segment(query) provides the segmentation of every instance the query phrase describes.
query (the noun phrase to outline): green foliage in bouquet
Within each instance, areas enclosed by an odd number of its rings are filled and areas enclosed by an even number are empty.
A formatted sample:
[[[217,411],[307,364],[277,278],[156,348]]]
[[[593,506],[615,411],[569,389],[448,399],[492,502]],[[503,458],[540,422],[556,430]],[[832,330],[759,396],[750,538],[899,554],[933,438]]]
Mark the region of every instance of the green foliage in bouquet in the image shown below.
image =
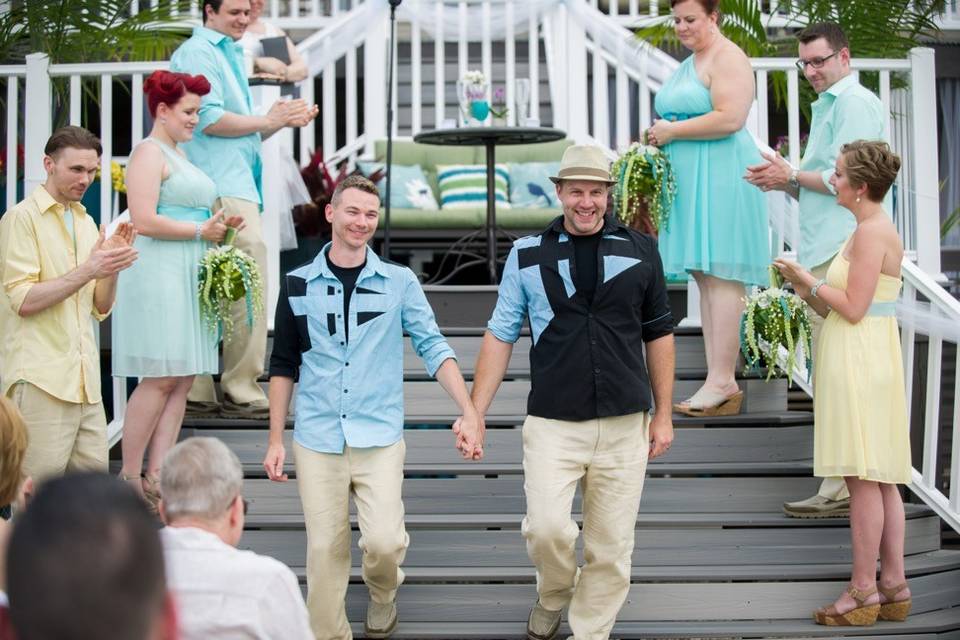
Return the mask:
[[[677,189],[674,173],[667,157],[658,147],[633,143],[622,156],[612,164],[611,173],[617,181],[614,191],[614,204],[617,216],[622,222],[636,228],[655,233],[667,228],[670,212]]]
[[[747,371],[761,371],[766,368],[766,380],[785,375],[790,383],[797,360],[803,358],[808,374],[812,369],[812,334],[805,303],[798,295],[782,290],[783,280],[776,268],[770,267],[770,287],[759,291],[755,289],[746,299],[746,307],[741,318],[740,329],[741,351],[745,358]]]
[[[253,325],[255,317],[263,312],[263,291],[262,276],[254,259],[244,252],[232,245],[233,234],[229,232],[225,244],[208,249],[199,264],[199,278],[198,289],[202,322],[214,333],[222,326],[225,338],[229,340],[234,329],[230,309],[233,303],[245,297],[248,327]]]

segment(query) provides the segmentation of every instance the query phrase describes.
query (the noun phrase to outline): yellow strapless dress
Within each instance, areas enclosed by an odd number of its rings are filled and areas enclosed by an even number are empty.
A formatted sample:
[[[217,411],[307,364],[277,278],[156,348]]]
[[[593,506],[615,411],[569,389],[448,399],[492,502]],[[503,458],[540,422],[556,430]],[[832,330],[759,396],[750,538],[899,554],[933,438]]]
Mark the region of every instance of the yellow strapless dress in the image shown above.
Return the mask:
[[[847,476],[887,483],[908,483],[913,480],[900,339],[896,318],[890,312],[901,288],[901,279],[881,273],[869,314],[853,325],[832,310],[825,319],[815,357],[815,383],[814,474],[822,477]],[[841,250],[829,267],[826,278],[828,286],[846,290],[850,264]]]

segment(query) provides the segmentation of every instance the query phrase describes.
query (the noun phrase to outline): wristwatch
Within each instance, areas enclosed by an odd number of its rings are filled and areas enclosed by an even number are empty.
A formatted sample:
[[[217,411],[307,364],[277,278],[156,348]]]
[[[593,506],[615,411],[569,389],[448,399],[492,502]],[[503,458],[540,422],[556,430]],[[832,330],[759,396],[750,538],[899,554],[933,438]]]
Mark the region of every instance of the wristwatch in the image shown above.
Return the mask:
[[[788,181],[790,188],[798,190],[800,188],[799,179],[799,169],[793,169],[790,174]]]

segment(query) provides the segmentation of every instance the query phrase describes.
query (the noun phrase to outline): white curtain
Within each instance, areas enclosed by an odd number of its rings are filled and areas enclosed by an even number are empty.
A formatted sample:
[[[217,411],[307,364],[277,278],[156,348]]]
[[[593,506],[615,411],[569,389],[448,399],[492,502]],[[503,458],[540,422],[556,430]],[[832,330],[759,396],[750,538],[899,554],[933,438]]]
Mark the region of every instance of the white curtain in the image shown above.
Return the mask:
[[[940,143],[939,156],[940,178],[943,185],[940,195],[941,221],[960,206],[960,78],[942,78],[937,81],[938,102],[940,106]],[[960,247],[960,225],[957,225],[943,240],[943,246]]]

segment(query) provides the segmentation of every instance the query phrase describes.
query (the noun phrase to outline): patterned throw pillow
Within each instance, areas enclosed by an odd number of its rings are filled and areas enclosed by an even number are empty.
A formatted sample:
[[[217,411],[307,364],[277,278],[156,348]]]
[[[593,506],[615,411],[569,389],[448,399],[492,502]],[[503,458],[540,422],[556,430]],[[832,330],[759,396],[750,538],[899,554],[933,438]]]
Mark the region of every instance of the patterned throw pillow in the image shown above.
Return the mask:
[[[486,207],[487,196],[486,187],[486,165],[437,165],[437,177],[441,202],[441,209],[466,208],[481,208]],[[495,169],[495,198],[498,208],[511,208],[508,198],[509,172],[506,164],[496,164]]]
[[[392,166],[390,208],[407,209],[436,210],[440,208],[423,172],[419,165],[394,165]],[[367,176],[383,168],[383,163],[358,161],[357,165],[362,173]],[[382,200],[386,190],[386,182],[385,178],[376,183]]]
[[[558,175],[560,162],[526,162],[524,163],[509,163],[510,179],[510,200],[513,207],[537,209],[558,208],[560,205],[556,195],[556,187],[548,177]]]

